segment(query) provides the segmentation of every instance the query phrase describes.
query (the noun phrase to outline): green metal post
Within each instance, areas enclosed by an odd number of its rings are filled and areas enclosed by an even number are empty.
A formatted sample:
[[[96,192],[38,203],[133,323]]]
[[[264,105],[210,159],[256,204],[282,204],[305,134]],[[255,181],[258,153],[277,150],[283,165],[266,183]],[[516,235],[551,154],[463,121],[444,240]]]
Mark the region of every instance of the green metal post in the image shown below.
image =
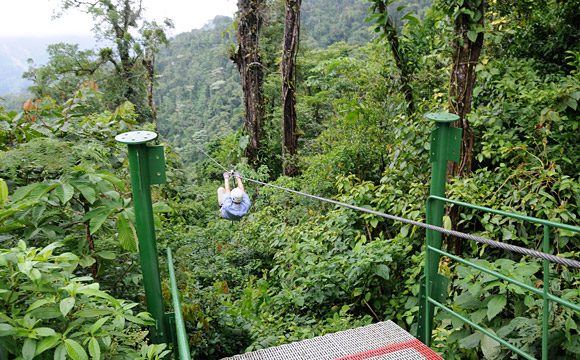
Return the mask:
[[[128,145],[128,150],[133,198],[141,264],[148,311],[152,316],[156,323],[150,330],[152,343],[166,343],[170,341],[169,335],[166,326],[159,269],[153,214],[150,184],[159,182],[151,181],[150,156],[150,149],[156,149],[145,144],[158,136],[155,132],[141,131],[133,131],[118,135],[115,139],[119,142]]]
[[[178,348],[179,360],[191,360],[189,346],[187,339],[182,311],[179,299],[179,294],[175,277],[171,250],[168,246],[167,250],[168,264],[172,295],[175,318],[175,325],[177,342],[173,342]]]
[[[542,341],[542,360],[548,360],[548,350],[549,328],[549,309],[550,303],[549,298],[550,290],[550,262],[544,259],[543,264],[543,317],[542,334],[543,332]],[[544,225],[543,248],[543,253],[550,253],[550,228],[548,225]]]
[[[435,122],[435,127],[431,134],[430,155],[430,161],[432,165],[432,174],[430,194],[443,197],[445,196],[447,169],[447,161],[459,162],[460,156],[461,136],[462,130],[449,126],[453,122],[459,120],[459,116],[448,113],[430,113],[425,115],[427,119]],[[449,280],[445,277],[438,274],[438,265],[440,256],[429,251],[429,246],[440,249],[442,234],[436,231],[427,230],[427,237],[425,275],[421,282],[419,301],[420,305],[417,332],[417,338],[429,347],[430,343],[434,310],[428,300],[431,296],[440,302],[444,301]],[[427,223],[436,226],[443,226],[444,202],[437,201],[427,207]]]

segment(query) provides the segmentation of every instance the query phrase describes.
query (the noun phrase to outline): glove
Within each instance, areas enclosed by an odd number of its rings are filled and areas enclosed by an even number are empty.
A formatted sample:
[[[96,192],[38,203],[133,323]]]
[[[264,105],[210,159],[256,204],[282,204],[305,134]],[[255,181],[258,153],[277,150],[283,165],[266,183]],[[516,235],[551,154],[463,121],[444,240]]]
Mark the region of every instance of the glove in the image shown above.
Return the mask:
[[[223,175],[224,179],[226,180],[230,178],[231,173],[229,172],[224,172]]]
[[[240,178],[240,176],[239,171],[238,173],[237,171],[233,173],[234,178]]]

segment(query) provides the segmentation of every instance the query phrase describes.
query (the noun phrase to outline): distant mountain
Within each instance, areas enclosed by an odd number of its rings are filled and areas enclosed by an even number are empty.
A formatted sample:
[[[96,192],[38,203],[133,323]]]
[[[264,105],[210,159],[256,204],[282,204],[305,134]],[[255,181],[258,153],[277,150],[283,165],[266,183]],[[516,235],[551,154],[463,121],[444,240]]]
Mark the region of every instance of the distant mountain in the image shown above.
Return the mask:
[[[172,39],[168,47],[162,50],[158,57],[156,66],[158,74],[158,85],[155,92],[159,118],[158,125],[160,132],[176,146],[183,148],[191,144],[191,137],[196,136],[204,143],[217,136],[226,136],[239,128],[242,123],[242,106],[241,87],[237,70],[226,54],[226,48],[230,41],[223,33],[232,25],[232,19],[224,16],[218,16],[201,29],[178,35]],[[190,152],[193,157],[195,152]]]
[[[230,33],[236,33],[231,27],[233,19],[223,16],[218,16],[203,28],[178,35],[172,39],[168,47],[159,54],[157,65],[159,83],[156,90],[156,102],[158,106],[158,126],[162,134],[176,146],[181,149],[181,154],[187,161],[196,156],[197,151],[187,151],[191,146],[192,137],[201,145],[217,137],[222,138],[238,130],[243,123],[243,104],[238,72],[235,66],[227,56],[228,46],[234,46],[236,40],[228,37]],[[323,49],[332,44],[343,41],[353,45],[357,44],[362,45],[373,39],[372,24],[366,23],[370,2],[363,0],[302,0],[301,21],[302,27],[301,40],[307,49]],[[275,28],[268,32],[269,39],[262,38],[262,46],[268,43],[263,51],[270,52],[270,57],[282,48],[283,24],[274,22],[284,20],[273,18],[268,26]],[[415,4],[430,4],[433,0],[414,0]]]
[[[26,80],[22,78],[22,74],[28,70],[28,59],[32,59],[37,64],[44,64],[48,59],[46,52],[46,48],[49,44],[53,44],[61,42],[68,43],[75,43],[79,44],[81,48],[90,48],[95,45],[92,37],[80,37],[68,36],[66,37],[31,37],[9,38],[0,38],[0,95],[15,94],[23,92],[31,84]]]

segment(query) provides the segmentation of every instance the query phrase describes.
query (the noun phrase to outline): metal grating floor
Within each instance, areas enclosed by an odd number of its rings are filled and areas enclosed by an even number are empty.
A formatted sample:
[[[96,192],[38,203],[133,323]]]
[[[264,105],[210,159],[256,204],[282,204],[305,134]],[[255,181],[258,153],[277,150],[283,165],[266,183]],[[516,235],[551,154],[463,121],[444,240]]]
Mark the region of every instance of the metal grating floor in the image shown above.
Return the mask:
[[[358,328],[326,335],[293,343],[256,351],[227,358],[222,360],[348,360],[442,360],[442,358],[390,320]]]

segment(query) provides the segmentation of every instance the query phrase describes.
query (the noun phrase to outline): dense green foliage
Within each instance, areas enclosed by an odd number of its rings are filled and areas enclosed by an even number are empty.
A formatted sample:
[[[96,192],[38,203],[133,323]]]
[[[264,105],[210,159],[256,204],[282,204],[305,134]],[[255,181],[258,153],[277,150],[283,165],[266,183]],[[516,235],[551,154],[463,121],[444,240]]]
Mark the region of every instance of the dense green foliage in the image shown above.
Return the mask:
[[[224,54],[226,41],[222,35],[231,25],[231,19],[218,15],[207,29],[196,30],[176,36],[172,41],[170,46],[161,52],[157,67],[160,78],[160,82],[156,92],[157,102],[160,108],[159,130],[163,135],[179,148],[184,160],[189,162],[197,159],[197,154],[191,144],[193,142],[204,144],[211,139],[225,137],[236,131],[242,123],[241,104],[241,88],[239,84],[239,76],[234,65]]]
[[[159,58],[160,131],[166,138],[169,183],[152,191],[157,204],[159,249],[173,248],[189,343],[196,358],[215,359],[389,319],[413,333],[417,330],[419,280],[423,275],[425,230],[250,183],[244,183],[253,203],[251,212],[237,224],[219,218],[215,192],[222,183],[222,169],[194,149],[200,145],[223,166],[232,165],[246,177],[423,222],[430,181],[429,136],[433,125],[424,119],[425,112],[445,111],[452,60],[453,20],[447,15],[459,10],[459,0],[441,0],[424,12],[421,1],[418,19],[399,26],[398,38],[408,57],[416,111],[408,115],[398,70],[386,39],[356,44],[361,32],[331,39],[334,32],[306,27],[320,48],[303,47],[298,59],[298,91],[299,177],[281,177],[280,77],[275,68],[279,53],[275,41],[279,28],[271,27],[264,56],[271,71],[266,80],[267,115],[261,168],[251,169],[242,155],[245,144],[241,124],[239,88],[236,71],[225,55],[229,20],[217,17],[211,27],[178,36]],[[105,111],[99,106],[103,96],[91,86],[81,86],[64,103],[47,98],[25,103],[23,113],[0,111],[0,267],[0,345],[23,358],[88,358],[98,350],[103,358],[156,358],[165,347],[134,347],[146,331],[142,289],[135,250],[133,209],[129,196],[125,150],[111,139],[118,133],[134,128],[151,129],[153,125],[138,126],[130,103]],[[485,45],[478,64],[472,111],[467,117],[475,137],[473,170],[468,176],[449,179],[447,195],[457,200],[580,226],[580,46],[577,34],[578,7],[552,0],[544,2],[514,1],[514,8],[493,0],[488,4],[484,29]],[[538,296],[443,257],[438,270],[453,281],[445,304],[536,357],[540,357],[542,301]],[[552,294],[577,304],[580,300],[578,269],[550,265],[551,283],[543,285],[541,260],[467,242],[453,249],[464,258],[535,287],[548,286]],[[432,347],[446,359],[507,359],[517,357],[498,343],[443,312],[437,312]],[[542,227],[463,208],[456,221],[446,216],[444,225],[510,244],[541,250]],[[552,302],[550,309],[549,359],[575,359],[580,352],[579,314]],[[576,259],[580,235],[569,231],[552,232],[551,253]],[[336,2],[317,2],[303,20],[328,19],[316,11],[338,7]],[[184,170],[176,153],[190,166]],[[169,305],[169,293],[164,285],[164,297]],[[116,351],[109,333],[115,333]],[[479,0],[464,0],[477,7]],[[537,39],[537,49],[528,45]]]
[[[148,332],[144,325],[152,324],[150,317],[139,309],[140,293],[133,291],[141,276],[133,270],[135,259],[134,213],[123,177],[127,170],[122,167],[124,155],[118,144],[112,140],[117,133],[125,131],[136,124],[133,105],[126,102],[113,112],[98,112],[93,105],[101,100],[101,94],[90,87],[82,87],[66,103],[60,104],[49,98],[24,104],[25,112],[7,112],[0,108],[1,171],[0,190],[0,241],[3,249],[0,253],[0,301],[2,308],[0,315],[0,344],[3,351],[24,358],[87,359],[91,357],[150,359],[161,358],[165,345],[149,346],[145,340]],[[162,213],[168,209],[160,204],[155,207]],[[129,298],[133,301],[121,300],[115,297]]]

